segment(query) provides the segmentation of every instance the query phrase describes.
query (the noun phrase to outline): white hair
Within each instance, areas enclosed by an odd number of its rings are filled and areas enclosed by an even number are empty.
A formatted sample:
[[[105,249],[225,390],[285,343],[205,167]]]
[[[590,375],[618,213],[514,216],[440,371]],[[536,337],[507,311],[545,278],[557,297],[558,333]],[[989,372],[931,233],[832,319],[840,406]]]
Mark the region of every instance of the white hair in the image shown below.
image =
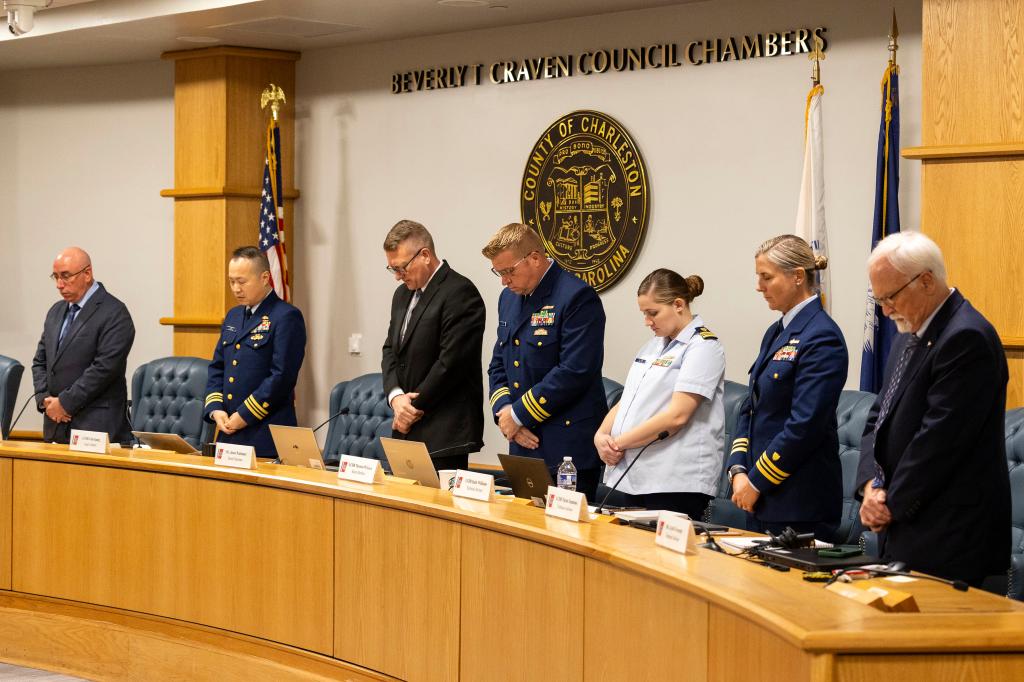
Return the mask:
[[[884,258],[899,272],[909,277],[913,277],[925,271],[930,271],[934,277],[944,283],[946,282],[946,270],[941,250],[934,241],[922,233],[914,231],[906,231],[889,235],[877,244],[868,259],[868,268]]]

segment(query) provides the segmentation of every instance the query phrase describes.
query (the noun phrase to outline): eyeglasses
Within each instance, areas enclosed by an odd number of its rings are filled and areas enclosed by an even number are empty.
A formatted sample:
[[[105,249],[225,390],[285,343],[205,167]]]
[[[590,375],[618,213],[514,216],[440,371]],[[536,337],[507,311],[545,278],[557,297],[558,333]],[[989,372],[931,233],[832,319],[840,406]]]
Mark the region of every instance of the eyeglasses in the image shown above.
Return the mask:
[[[421,248],[403,265],[399,267],[386,266],[386,270],[393,275],[402,275],[406,274],[408,266],[422,253],[423,249]]]
[[[66,284],[79,275],[89,269],[92,265],[88,265],[74,273],[53,273],[48,277],[55,282],[58,280]]]
[[[496,276],[501,277],[499,278],[511,277],[517,267],[531,255],[537,251],[531,251],[524,256],[515,263],[509,267],[501,270],[497,270],[492,267],[491,272]]]
[[[872,297],[875,304],[881,306],[893,307],[896,297],[911,284],[926,272],[929,272],[927,270],[919,273],[908,281],[908,282],[894,292],[886,296],[880,297]]]

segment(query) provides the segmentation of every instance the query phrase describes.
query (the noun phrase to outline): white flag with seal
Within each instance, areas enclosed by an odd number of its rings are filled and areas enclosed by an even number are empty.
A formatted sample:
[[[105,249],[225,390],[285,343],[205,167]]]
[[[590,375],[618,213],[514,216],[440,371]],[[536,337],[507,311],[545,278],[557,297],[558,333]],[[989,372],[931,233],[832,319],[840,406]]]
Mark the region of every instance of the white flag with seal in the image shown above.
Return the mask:
[[[811,247],[815,256],[828,256],[826,223],[825,219],[823,141],[821,117],[821,101],[824,91],[823,85],[815,84],[808,94],[805,115],[804,162],[795,229],[795,234],[806,240]],[[825,310],[830,312],[831,299],[829,269],[816,271],[821,302]]]

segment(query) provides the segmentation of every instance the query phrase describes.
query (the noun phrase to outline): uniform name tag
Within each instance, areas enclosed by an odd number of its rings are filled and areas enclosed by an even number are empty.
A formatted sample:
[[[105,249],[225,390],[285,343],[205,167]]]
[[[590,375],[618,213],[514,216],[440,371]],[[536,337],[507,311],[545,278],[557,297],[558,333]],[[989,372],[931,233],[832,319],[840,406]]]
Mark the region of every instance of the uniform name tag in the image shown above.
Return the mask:
[[[215,465],[242,469],[255,470],[257,465],[254,446],[219,443],[216,446],[214,459]]]
[[[383,483],[385,479],[384,473],[379,460],[348,455],[341,455],[338,471],[338,479],[370,484]]]
[[[689,519],[677,513],[663,510],[659,515],[655,539],[656,545],[684,554],[697,554],[696,538],[692,523]]]
[[[462,470],[456,470],[454,485],[451,490],[454,496],[484,501],[490,501],[494,494],[494,476]]]
[[[107,432],[100,432],[72,429],[70,433],[69,450],[74,451],[101,454],[109,454],[109,438]]]
[[[581,492],[565,490],[554,486],[549,486],[546,497],[545,515],[577,522],[589,522],[590,518],[585,494]]]

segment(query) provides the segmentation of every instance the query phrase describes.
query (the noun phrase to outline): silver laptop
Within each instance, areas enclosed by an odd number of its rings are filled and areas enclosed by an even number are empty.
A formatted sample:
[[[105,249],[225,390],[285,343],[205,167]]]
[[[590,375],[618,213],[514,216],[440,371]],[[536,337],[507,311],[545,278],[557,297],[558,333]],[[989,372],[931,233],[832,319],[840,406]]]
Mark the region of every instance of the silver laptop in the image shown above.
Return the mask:
[[[389,464],[393,475],[398,477],[414,479],[424,486],[436,488],[440,488],[440,481],[426,446],[424,442],[403,440],[381,437],[380,441]]]
[[[196,455],[202,454],[178,434],[133,431],[131,432],[138,440],[154,449],[163,450],[168,450],[179,454]]]
[[[278,458],[282,464],[321,470],[325,470],[324,460],[313,430],[307,427],[296,427],[271,424],[269,428],[271,436],[278,454]]]

